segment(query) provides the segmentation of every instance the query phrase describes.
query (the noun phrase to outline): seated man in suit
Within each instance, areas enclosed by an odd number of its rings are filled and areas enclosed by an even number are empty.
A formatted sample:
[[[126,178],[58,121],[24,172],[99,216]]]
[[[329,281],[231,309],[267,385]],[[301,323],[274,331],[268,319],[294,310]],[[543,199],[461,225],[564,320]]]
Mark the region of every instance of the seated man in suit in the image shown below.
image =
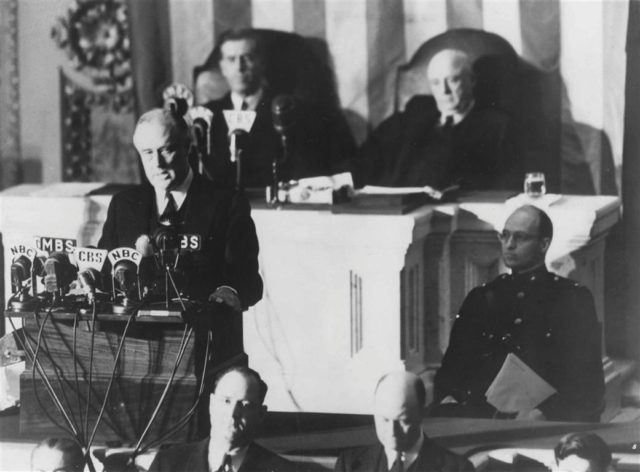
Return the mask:
[[[205,343],[210,332],[213,347],[210,357],[210,363],[217,364],[243,356],[242,310],[256,303],[262,297],[262,281],[258,271],[258,243],[254,224],[251,218],[249,203],[244,195],[218,182],[212,182],[192,172],[188,163],[188,157],[192,144],[190,130],[183,119],[166,110],[154,109],[142,115],[136,125],[133,141],[141,159],[148,182],[115,195],[110,204],[99,247],[109,250],[120,247],[135,247],[137,239],[142,235],[152,235],[160,225],[160,220],[175,220],[178,234],[199,234],[202,243],[201,250],[180,255],[178,268],[182,276],[179,287],[185,295],[208,306],[194,318],[196,329],[196,374],[200,375]]]
[[[414,374],[407,372],[392,372],[382,376],[375,389],[375,399],[374,414],[376,433],[381,444],[346,451],[341,454],[334,469],[340,472],[360,471],[365,472],[431,472],[474,471],[473,465],[468,461],[439,446],[427,437],[421,429],[426,393],[422,380]]]
[[[554,449],[554,454],[556,462],[558,472],[608,472],[612,459],[612,455],[608,446],[600,436],[592,433],[572,433],[562,437]]]
[[[479,190],[498,189],[509,185],[505,182],[509,164],[506,159],[514,159],[510,152],[507,115],[495,109],[476,107],[473,92],[475,78],[467,55],[459,50],[447,49],[436,54],[427,67],[427,78],[434,97],[416,95],[409,102],[404,112],[395,114],[380,124],[364,143],[357,157],[355,168],[356,186],[377,185],[397,187],[418,186],[428,186],[441,190],[453,185],[460,185],[463,190]]]
[[[234,165],[230,162],[229,131],[222,110],[252,110],[256,112],[256,118],[251,129],[242,164],[242,183],[245,188],[269,186],[272,181],[272,161],[283,157],[283,141],[274,127],[271,108],[274,96],[264,78],[264,65],[259,36],[252,30],[227,31],[219,40],[219,64],[221,72],[228,83],[230,91],[227,95],[206,105],[214,114],[211,130],[211,160],[205,163],[205,169],[212,177],[235,181]],[[293,113],[284,118],[291,123],[288,140],[289,156],[278,168],[280,181],[320,176],[329,176],[349,171],[349,162],[355,152],[355,143],[343,117],[339,111],[328,106],[321,108],[296,99]]]
[[[433,416],[516,417],[520,419],[567,421],[597,421],[603,408],[604,392],[604,379],[600,348],[600,331],[592,296],[587,288],[547,271],[545,257],[553,235],[552,222],[545,212],[531,205],[526,205],[514,211],[507,219],[500,237],[504,262],[512,274],[503,274],[493,281],[471,291],[465,299],[453,325],[448,348],[434,379],[434,401]],[[499,411],[487,402],[486,392],[502,368],[509,354],[516,356],[556,391],[529,411]]]
[[[295,470],[292,463],[253,442],[254,438],[268,408],[263,403],[268,388],[257,372],[247,367],[232,367],[220,375],[210,396],[210,411],[211,429],[209,437],[196,443],[192,443],[176,446],[159,452],[150,467],[150,471],[189,472],[235,472],[284,471]]]

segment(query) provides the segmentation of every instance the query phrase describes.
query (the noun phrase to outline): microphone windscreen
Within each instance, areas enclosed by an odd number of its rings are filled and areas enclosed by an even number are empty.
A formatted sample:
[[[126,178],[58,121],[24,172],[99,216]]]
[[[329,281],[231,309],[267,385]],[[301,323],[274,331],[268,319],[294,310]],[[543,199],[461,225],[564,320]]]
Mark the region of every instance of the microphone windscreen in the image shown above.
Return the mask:
[[[118,283],[120,289],[128,296],[133,292],[136,287],[136,279],[137,267],[135,263],[129,260],[124,259],[117,262],[114,267],[114,278]]]
[[[78,273],[78,279],[80,287],[86,294],[95,293],[96,289],[103,290],[102,283],[102,274],[96,269],[92,268],[88,268]]]
[[[142,257],[147,257],[153,255],[153,249],[150,237],[146,234],[141,234],[137,239],[135,243],[135,249],[141,253]]]
[[[172,97],[167,99],[164,103],[164,108],[172,113],[175,118],[183,118],[186,113],[188,109],[188,105],[187,100],[181,97]]]
[[[22,287],[22,282],[30,277],[32,264],[28,257],[21,255],[20,257],[16,258],[13,262],[11,266],[11,276],[12,290],[14,293],[19,291]]]
[[[168,227],[164,227],[160,226],[162,227],[158,227],[153,236],[153,242],[156,249],[160,251],[168,251],[178,249],[180,243],[179,238],[177,234],[172,228]]]
[[[44,279],[45,287],[48,292],[54,292],[60,289],[66,288],[76,277],[77,269],[70,262],[68,255],[63,252],[52,252],[44,263]]]
[[[293,96],[284,94],[283,95],[279,95],[274,98],[271,105],[272,117],[273,126],[277,132],[281,134],[286,133],[295,125],[296,119],[296,102]]]

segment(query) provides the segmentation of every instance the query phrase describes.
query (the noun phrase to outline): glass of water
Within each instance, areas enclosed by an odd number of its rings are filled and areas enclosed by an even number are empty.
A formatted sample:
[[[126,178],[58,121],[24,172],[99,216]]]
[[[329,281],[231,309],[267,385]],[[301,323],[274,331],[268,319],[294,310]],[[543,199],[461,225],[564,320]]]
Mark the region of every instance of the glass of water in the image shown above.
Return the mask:
[[[545,177],[544,173],[540,172],[525,173],[524,188],[524,193],[529,197],[533,198],[537,198],[545,195],[546,191],[546,184]]]

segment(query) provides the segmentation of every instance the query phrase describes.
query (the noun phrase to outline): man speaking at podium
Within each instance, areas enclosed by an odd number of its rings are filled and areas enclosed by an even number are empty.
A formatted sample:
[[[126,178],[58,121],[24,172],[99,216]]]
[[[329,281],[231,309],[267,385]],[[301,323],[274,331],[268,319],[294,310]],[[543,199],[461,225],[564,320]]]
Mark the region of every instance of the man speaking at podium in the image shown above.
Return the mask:
[[[134,132],[133,143],[140,156],[145,173],[149,182],[115,195],[110,204],[99,247],[109,250],[120,247],[136,247],[136,242],[141,235],[152,235],[159,225],[159,220],[172,219],[178,222],[178,233],[200,235],[201,250],[180,255],[180,266],[184,271],[183,292],[195,301],[207,303],[219,307],[201,315],[214,317],[209,322],[213,339],[211,360],[215,365],[243,354],[242,322],[241,311],[259,301],[262,295],[262,281],[258,271],[258,241],[248,202],[242,193],[232,190],[229,185],[213,182],[193,173],[188,164],[188,157],[192,142],[188,126],[182,118],[167,110],[155,109],[141,115]],[[201,352],[197,346],[206,340],[207,333],[196,329],[196,353]]]

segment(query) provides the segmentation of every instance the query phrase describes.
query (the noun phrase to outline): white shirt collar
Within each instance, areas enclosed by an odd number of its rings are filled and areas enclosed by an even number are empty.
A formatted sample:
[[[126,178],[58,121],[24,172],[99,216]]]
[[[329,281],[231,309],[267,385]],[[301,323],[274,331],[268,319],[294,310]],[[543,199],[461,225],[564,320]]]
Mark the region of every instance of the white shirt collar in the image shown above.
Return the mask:
[[[170,192],[173,197],[178,209],[180,209],[186,198],[188,190],[193,180],[193,173],[190,167],[188,173],[184,180],[175,188],[170,191]],[[155,189],[156,202],[158,211],[158,215],[162,215],[163,211],[167,204],[166,197],[166,191]]]
[[[249,445],[229,451],[226,451],[222,449],[214,449],[212,444],[210,441],[208,456],[209,470],[213,472],[217,471],[223,463],[225,455],[227,454],[231,456],[231,464],[234,472],[238,472],[246,456]]]
[[[424,434],[422,431],[418,439],[412,447],[407,451],[401,453],[403,460],[403,470],[407,471],[416,460],[424,442]],[[390,449],[384,449],[387,460],[388,467],[391,469],[397,455],[397,451]]]
[[[462,112],[458,112],[454,111],[454,112],[446,115],[441,113],[440,120],[440,124],[444,125],[448,117],[451,116],[453,119],[453,124],[456,125],[460,123],[468,115],[475,105],[475,100],[472,100],[468,107]]]
[[[256,93],[252,95],[242,96],[234,92],[231,92],[231,99],[233,106],[233,110],[241,110],[243,101],[246,102],[248,107],[247,110],[255,111],[259,104],[262,98],[263,94],[263,90],[261,87]]]

